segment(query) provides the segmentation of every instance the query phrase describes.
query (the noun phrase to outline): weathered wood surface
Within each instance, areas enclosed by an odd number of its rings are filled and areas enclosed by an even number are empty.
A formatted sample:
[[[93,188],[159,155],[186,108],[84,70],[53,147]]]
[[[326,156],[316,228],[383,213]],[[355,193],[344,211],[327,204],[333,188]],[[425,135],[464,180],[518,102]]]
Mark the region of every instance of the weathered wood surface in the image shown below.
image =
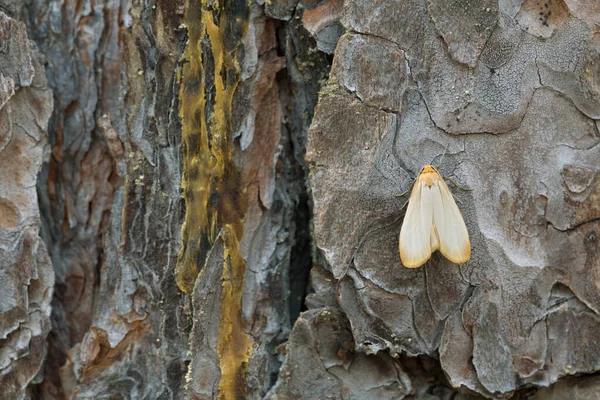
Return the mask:
[[[503,1],[383,0],[179,1],[133,2],[126,0],[0,0],[0,139],[0,249],[0,330],[0,398],[80,399],[101,398],[435,399],[497,397],[548,399],[592,399],[600,390],[596,373],[600,368],[599,186],[599,89],[600,11],[595,1]],[[407,189],[421,166],[432,161],[469,192],[452,187],[471,233],[472,260],[458,267],[437,254],[421,269],[407,271],[400,264],[397,248],[405,198],[394,197]]]

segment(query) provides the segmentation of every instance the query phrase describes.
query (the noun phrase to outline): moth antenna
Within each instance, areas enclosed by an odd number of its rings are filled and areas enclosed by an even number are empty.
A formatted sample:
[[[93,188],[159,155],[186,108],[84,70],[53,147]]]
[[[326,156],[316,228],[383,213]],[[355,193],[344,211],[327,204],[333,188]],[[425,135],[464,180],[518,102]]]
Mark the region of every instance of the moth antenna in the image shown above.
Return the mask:
[[[445,149],[441,156],[440,161],[437,167],[434,168],[439,172],[444,158],[447,151],[449,147],[449,143],[445,148]],[[434,158],[430,164],[432,164],[435,158],[434,156]]]

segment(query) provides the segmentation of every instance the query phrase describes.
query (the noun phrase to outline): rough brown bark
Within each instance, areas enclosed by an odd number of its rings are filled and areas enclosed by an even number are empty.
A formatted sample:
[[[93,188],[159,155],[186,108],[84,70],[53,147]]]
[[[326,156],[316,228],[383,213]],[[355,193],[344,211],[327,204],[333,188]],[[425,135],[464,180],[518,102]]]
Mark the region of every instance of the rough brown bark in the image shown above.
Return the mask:
[[[46,247],[39,235],[41,222],[35,186],[42,162],[47,156],[47,126],[52,108],[52,94],[47,85],[40,56],[35,45],[28,39],[25,25],[0,11],[0,255],[0,399],[18,399],[23,398],[29,386],[37,377],[46,353],[46,338],[50,329],[50,305],[54,283],[54,275]]]
[[[600,388],[596,373],[600,368],[600,261],[597,241],[600,197],[598,172],[600,100],[598,81],[600,9],[595,1],[298,0],[255,1],[0,0],[0,399],[182,398],[356,399],[595,398]],[[472,260],[456,266],[436,254],[422,269],[402,268],[397,251],[405,198],[399,198],[424,163],[441,162],[441,173],[471,190],[453,189],[472,237]]]

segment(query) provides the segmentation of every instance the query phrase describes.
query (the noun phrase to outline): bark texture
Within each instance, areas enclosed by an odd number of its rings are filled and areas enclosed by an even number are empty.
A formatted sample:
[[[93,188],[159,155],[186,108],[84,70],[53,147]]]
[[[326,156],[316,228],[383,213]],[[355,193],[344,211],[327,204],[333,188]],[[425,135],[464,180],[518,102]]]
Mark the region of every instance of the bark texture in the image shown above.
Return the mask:
[[[48,88],[40,55],[35,44],[29,40],[25,25],[0,10],[0,256],[0,399],[18,399],[25,398],[29,385],[36,381],[46,353],[46,338],[50,329],[50,317],[54,275],[46,247],[39,235],[41,224],[40,210],[35,186],[44,159],[48,157],[47,138],[47,127],[52,109],[52,93]]]
[[[595,337],[600,327],[599,253],[598,162],[600,155],[598,121],[600,110],[598,36],[590,17],[596,5],[558,1],[477,1],[359,1],[347,2],[341,21],[348,31],[341,39],[336,50],[331,78],[321,97],[309,135],[310,179],[314,203],[314,237],[338,283],[338,303],[349,319],[357,351],[373,354],[383,351],[438,357],[451,386],[490,397],[507,396],[528,385],[547,386],[566,376],[600,370],[600,348]],[[398,256],[398,234],[402,221],[404,199],[395,197],[406,190],[423,165],[438,159],[442,175],[452,178],[470,191],[454,189],[471,235],[472,259],[456,266],[437,254],[421,269],[403,269]]]
[[[176,398],[182,395],[182,377],[185,373],[187,334],[191,325],[185,299],[181,297],[173,278],[174,265],[180,245],[179,225],[182,211],[180,197],[180,124],[173,103],[177,100],[176,67],[185,32],[180,27],[184,3],[165,2],[147,6],[126,1],[32,1],[25,4],[21,14],[28,23],[30,33],[46,56],[46,73],[56,101],[50,127],[51,154],[39,185],[40,205],[46,218],[44,239],[49,248],[56,274],[56,284],[49,349],[42,382],[36,389],[38,398],[104,398],[118,394],[130,398]]]
[[[600,370],[600,261],[599,94],[600,8],[595,0],[479,0],[299,0],[261,1],[0,0],[0,353],[0,399],[215,399],[476,399],[480,398],[593,399],[600,390],[596,372]],[[401,266],[397,249],[405,198],[400,198],[422,166],[435,160],[443,173],[470,191],[453,188],[471,235],[472,260],[456,266],[437,254],[422,268],[410,271]]]

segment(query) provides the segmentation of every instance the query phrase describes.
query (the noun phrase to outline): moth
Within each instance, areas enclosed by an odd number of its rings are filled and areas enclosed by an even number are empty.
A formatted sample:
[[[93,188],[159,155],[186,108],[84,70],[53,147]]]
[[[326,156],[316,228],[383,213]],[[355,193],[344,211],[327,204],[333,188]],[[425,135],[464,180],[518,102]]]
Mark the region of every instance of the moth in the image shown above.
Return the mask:
[[[446,258],[455,263],[464,263],[470,259],[471,249],[468,231],[462,216],[448,187],[436,169],[431,165],[427,164],[421,170],[412,190],[407,209],[399,235],[399,251],[402,264],[408,268],[417,268],[424,264],[435,250],[439,250]]]

